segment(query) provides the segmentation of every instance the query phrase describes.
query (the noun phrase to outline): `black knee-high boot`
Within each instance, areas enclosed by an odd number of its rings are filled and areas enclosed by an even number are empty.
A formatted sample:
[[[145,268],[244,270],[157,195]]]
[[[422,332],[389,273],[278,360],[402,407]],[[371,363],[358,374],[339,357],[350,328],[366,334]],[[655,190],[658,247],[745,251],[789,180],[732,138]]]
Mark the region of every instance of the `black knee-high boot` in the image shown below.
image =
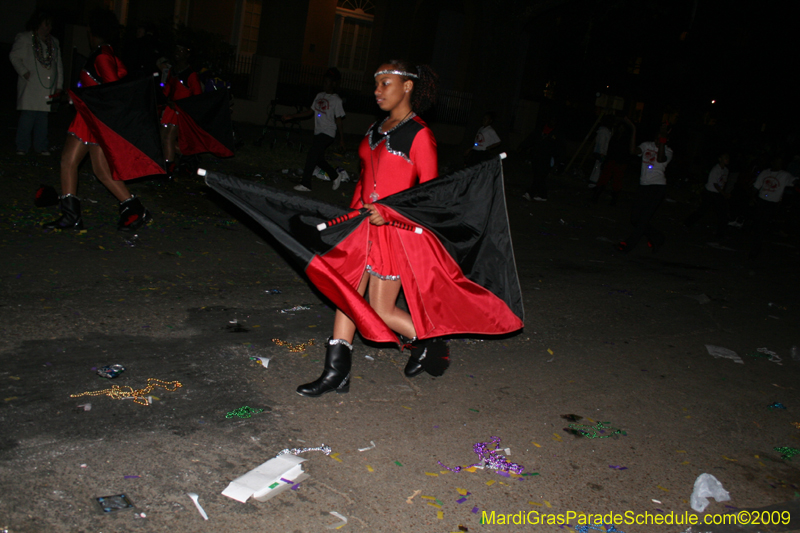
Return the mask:
[[[301,385],[297,389],[298,394],[310,397],[317,397],[328,392],[347,393],[349,390],[350,372],[352,364],[352,344],[340,339],[335,339],[328,338],[324,369],[321,375],[316,381]]]
[[[69,229],[83,230],[83,225],[81,211],[80,200],[75,196],[70,194],[59,197],[59,204],[61,212],[61,216],[57,219],[48,223],[43,224],[42,227],[46,229],[60,229],[64,230]]]

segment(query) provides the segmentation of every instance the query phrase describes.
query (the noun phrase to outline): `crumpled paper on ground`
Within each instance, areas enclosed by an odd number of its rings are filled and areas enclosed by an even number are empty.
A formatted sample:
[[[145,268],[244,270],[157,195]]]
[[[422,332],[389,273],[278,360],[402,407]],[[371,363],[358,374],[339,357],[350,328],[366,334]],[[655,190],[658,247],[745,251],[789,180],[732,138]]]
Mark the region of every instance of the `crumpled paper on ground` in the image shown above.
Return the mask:
[[[694,484],[694,489],[690,498],[690,504],[693,510],[697,512],[703,512],[709,504],[708,498],[712,497],[718,502],[729,501],[730,497],[729,492],[725,491],[720,481],[710,474],[702,473],[696,480]]]
[[[744,364],[744,362],[741,358],[737,353],[729,349],[722,347],[711,345],[704,345],[707,349],[709,354],[716,358],[725,358],[730,359],[739,364]]]

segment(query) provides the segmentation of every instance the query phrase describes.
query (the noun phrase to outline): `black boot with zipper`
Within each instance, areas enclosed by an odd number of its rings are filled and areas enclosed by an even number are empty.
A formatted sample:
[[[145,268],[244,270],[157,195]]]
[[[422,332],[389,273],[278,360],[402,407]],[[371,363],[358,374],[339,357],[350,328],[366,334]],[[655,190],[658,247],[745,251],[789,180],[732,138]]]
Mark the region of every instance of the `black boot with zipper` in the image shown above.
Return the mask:
[[[329,392],[345,393],[349,392],[350,371],[352,364],[352,344],[340,339],[332,339],[328,338],[324,369],[321,376],[313,382],[301,385],[297,389],[298,394],[309,397],[317,397]]]

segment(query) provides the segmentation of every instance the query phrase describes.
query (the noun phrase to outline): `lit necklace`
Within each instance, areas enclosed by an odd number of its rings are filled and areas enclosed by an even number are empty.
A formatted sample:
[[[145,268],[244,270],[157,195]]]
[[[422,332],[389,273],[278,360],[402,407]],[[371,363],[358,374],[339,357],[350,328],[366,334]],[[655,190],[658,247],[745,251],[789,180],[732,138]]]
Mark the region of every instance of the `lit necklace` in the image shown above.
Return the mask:
[[[378,132],[382,134],[388,145],[389,135],[401,126],[416,116],[412,109],[402,120],[400,120],[396,125],[386,132],[382,132],[381,129],[383,125],[389,118],[388,115],[378,126]],[[373,203],[379,199],[380,197],[376,190],[377,186],[376,173],[376,166],[375,164],[372,150],[370,150],[370,157],[372,165],[373,189],[372,193],[370,195],[370,199]],[[380,164],[380,158],[378,164],[378,169]],[[373,134],[370,131],[370,136]]]

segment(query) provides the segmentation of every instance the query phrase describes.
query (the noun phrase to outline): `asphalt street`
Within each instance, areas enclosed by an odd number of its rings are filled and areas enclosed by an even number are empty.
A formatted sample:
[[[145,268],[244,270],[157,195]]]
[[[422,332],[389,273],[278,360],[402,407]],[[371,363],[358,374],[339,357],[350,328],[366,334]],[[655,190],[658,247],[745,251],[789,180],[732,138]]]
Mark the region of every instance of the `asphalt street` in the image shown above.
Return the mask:
[[[524,157],[511,154],[505,165],[509,215],[526,310],[524,331],[501,338],[450,338],[453,365],[442,378],[403,376],[404,356],[393,346],[356,341],[351,392],[310,399],[295,394],[295,387],[318,376],[334,312],[263,231],[192,177],[182,176],[175,183],[139,182],[130,187],[154,213],[154,222],[131,236],[116,231],[116,203],[84,168],[81,183],[85,232],[44,232],[38,226],[56,215],[55,208],[34,208],[32,195],[39,183],[57,184],[58,157],[14,156],[8,131],[0,169],[6,192],[0,199],[0,532],[188,531],[230,532],[411,531],[554,531],[682,532],[690,518],[716,520],[752,509],[775,511],[747,516],[770,525],[694,525],[691,532],[791,531],[800,529],[800,472],[791,456],[800,446],[799,356],[792,358],[792,347],[800,345],[797,241],[776,232],[758,262],[746,259],[750,235],[733,227],[728,241],[711,243],[712,228],[703,226],[688,234],[677,229],[697,200],[684,190],[672,190],[655,220],[669,238],[657,255],[643,246],[624,256],[611,246],[628,232],[632,184],[617,205],[585,206],[585,183],[574,176],[554,178],[548,203],[522,200],[528,177]],[[289,448],[313,448],[325,444],[333,453],[303,452],[308,479],[268,501],[240,503],[221,494],[231,481]],[[298,180],[262,148],[245,146],[233,161],[203,160],[205,166],[289,189]],[[504,458],[524,467],[523,474],[506,476],[490,469],[451,471],[480,461],[472,447],[498,437]],[[694,513],[689,502],[696,478],[705,472],[718,478],[731,500],[711,501],[705,513]],[[355,184],[334,192],[318,181],[312,195],[336,203],[347,204]],[[104,514],[96,498],[125,494],[133,506]],[[145,405],[105,393],[113,386],[141,390]],[[126,368],[113,381],[97,376],[97,369],[115,363]],[[604,526],[588,517],[610,513],[634,519]],[[711,356],[706,344],[734,351],[740,360]],[[209,518],[206,522],[189,497],[194,492]],[[671,525],[651,525],[670,516]]]

